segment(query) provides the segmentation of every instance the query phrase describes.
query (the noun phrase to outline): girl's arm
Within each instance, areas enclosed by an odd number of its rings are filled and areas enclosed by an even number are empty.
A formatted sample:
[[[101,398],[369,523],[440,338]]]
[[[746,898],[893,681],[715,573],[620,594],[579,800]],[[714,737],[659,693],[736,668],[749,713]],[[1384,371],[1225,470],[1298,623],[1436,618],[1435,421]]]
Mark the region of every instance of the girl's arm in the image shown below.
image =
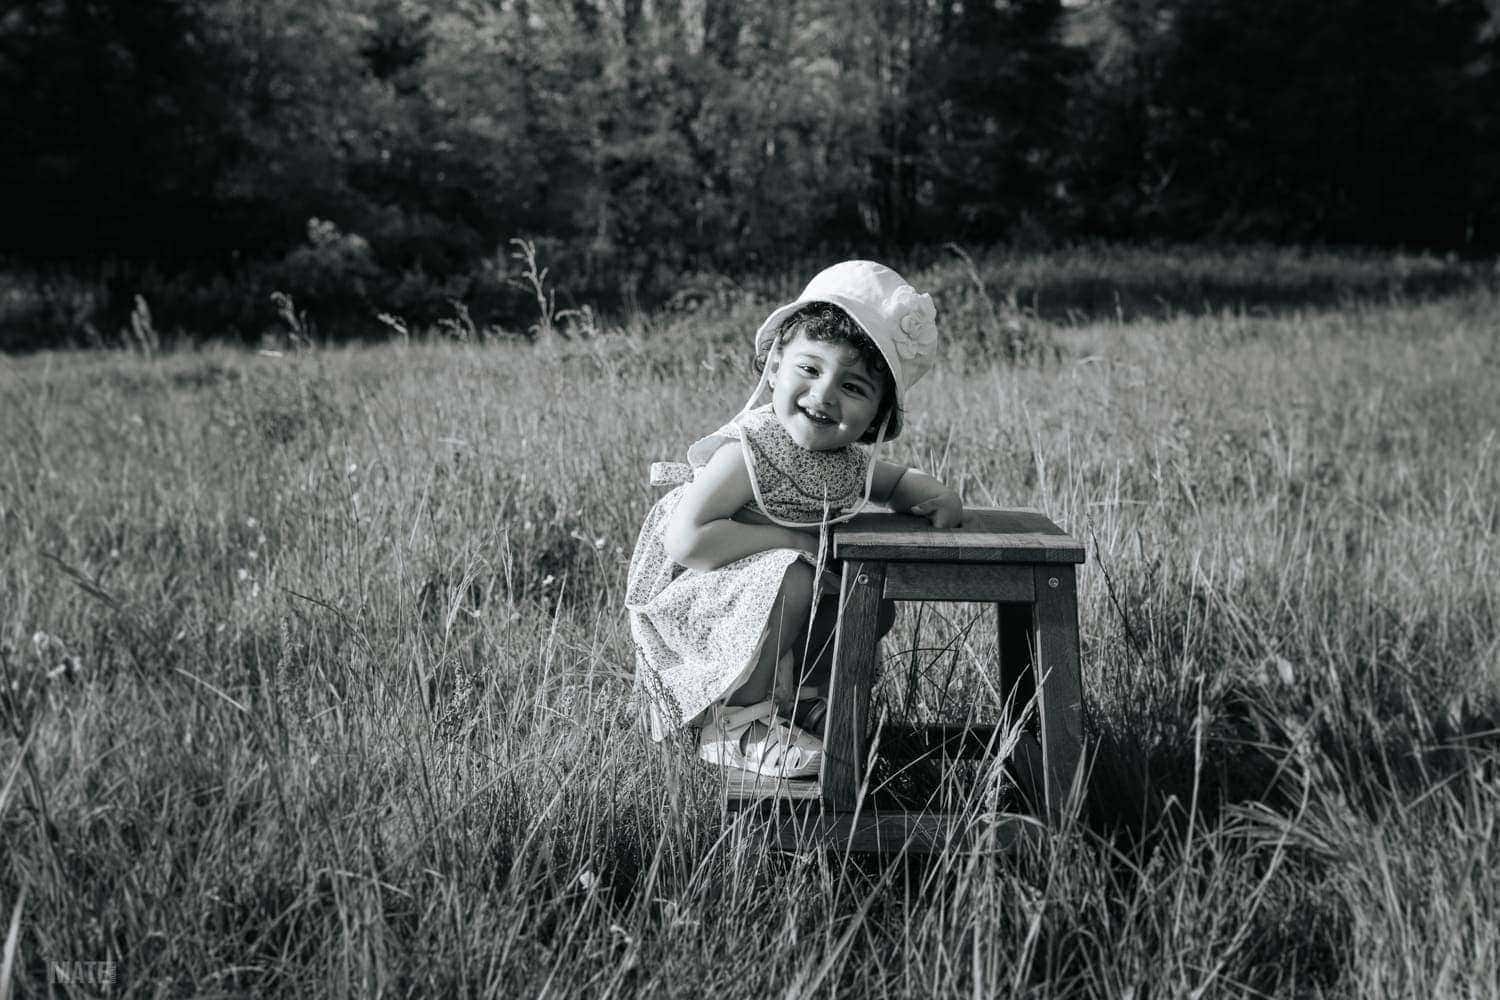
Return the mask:
[[[816,555],[817,537],[791,528],[768,524],[749,524],[733,520],[733,515],[753,499],[753,491],[740,447],[730,444],[719,448],[684,491],[666,526],[663,541],[667,555],[675,562],[691,569],[710,570],[758,552],[780,548],[796,549]]]
[[[917,514],[928,518],[936,529],[960,525],[963,519],[963,503],[957,493],[938,479],[909,467],[878,461],[871,489],[871,499],[886,505],[896,512]]]

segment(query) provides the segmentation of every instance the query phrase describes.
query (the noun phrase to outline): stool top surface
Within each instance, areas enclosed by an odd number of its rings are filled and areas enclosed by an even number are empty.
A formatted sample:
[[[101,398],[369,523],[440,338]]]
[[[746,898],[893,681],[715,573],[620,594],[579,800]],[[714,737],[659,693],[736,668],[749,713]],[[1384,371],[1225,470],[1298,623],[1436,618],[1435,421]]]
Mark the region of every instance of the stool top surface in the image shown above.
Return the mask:
[[[1040,563],[1083,563],[1086,557],[1083,544],[1067,534],[1041,512],[1027,509],[966,508],[961,527],[935,530],[926,519],[918,516],[883,512],[865,512],[834,528],[833,551],[835,558],[899,561],[995,563],[1007,562]]]

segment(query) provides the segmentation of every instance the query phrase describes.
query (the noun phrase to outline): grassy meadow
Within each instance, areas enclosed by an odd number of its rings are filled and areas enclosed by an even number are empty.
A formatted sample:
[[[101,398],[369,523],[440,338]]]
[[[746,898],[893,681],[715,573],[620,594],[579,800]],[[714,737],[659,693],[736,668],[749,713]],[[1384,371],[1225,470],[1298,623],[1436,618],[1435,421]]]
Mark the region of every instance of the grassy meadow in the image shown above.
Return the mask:
[[[538,343],[462,330],[380,346],[127,350],[0,357],[0,995],[130,995],[824,997],[1476,997],[1500,995],[1500,438],[1500,297],[1491,278],[1419,295],[1409,262],[1200,259],[1081,262],[1052,258],[942,262],[908,277],[937,291],[947,356],[917,392],[895,455],[948,479],[973,504],[1041,507],[1088,545],[1079,598],[1092,779],[1064,828],[1009,855],[985,851],[985,811],[1004,806],[996,769],[925,774],[917,784],[973,816],[973,845],[924,858],[768,852],[754,816],[725,816],[715,775],[685,748],[637,737],[628,700],[632,653],[621,600],[629,552],[654,492],[645,472],[733,413],[754,381],[744,346],[770,299],[734,289],[585,338]],[[905,608],[889,640],[876,711],[953,719],[985,709],[994,640],[978,607]],[[58,984],[58,963],[113,962],[115,985]],[[1174,300],[1153,294],[1169,264],[1209,289]],[[1103,290],[1074,312],[1056,301],[1082,271]]]

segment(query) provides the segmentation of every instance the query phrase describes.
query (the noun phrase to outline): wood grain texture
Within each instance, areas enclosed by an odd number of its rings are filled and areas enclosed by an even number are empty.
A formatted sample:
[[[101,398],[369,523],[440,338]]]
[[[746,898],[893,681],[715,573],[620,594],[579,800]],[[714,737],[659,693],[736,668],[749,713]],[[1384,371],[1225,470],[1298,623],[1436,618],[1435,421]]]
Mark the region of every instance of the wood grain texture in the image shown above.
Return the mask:
[[[732,804],[765,800],[811,801],[819,799],[822,788],[816,779],[785,780],[726,767],[723,771],[723,791],[726,802]]]
[[[1034,598],[1034,577],[1029,565],[974,563],[893,562],[886,564],[885,599],[908,600],[980,601],[1028,603]]]
[[[878,613],[884,586],[885,564],[845,561],[841,589],[842,608],[836,635],[830,685],[821,780],[824,803],[834,810],[853,811],[864,764],[863,742],[878,639]]]
[[[911,515],[873,512],[861,514],[833,530],[834,555],[841,559],[882,559],[906,561],[984,563],[1022,562],[1043,563],[1080,563],[1086,560],[1083,545],[1037,511],[989,508],[967,508],[961,527],[941,530],[933,528],[926,519]]]
[[[1082,692],[1079,650],[1075,572],[1072,566],[1035,566],[1037,598],[1034,614],[1036,662],[1033,667],[1040,681],[1038,698],[1048,818],[1055,823],[1060,819],[1082,757]]]

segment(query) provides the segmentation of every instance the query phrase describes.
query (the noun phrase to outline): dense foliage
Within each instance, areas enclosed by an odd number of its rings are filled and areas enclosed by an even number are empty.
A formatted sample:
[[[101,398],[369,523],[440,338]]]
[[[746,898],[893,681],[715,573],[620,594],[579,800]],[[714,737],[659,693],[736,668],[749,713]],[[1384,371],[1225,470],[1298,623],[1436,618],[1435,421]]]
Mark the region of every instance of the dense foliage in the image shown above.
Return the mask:
[[[316,312],[395,310],[419,318],[454,299],[504,312],[496,271],[511,236],[541,236],[572,287],[595,301],[658,301],[686,274],[775,268],[811,254],[1061,235],[1323,241],[1486,251],[1500,244],[1500,91],[1494,20],[1484,0],[1218,0],[995,0],[785,0],[751,5],[720,0],[477,0],[443,5],[400,0],[17,0],[0,19],[0,189],[8,193],[0,254],[25,267],[103,265],[95,302],[117,325],[142,291],[166,322],[254,324],[224,302],[249,291],[263,313],[269,289],[285,288]],[[236,287],[191,295],[211,276]]]

